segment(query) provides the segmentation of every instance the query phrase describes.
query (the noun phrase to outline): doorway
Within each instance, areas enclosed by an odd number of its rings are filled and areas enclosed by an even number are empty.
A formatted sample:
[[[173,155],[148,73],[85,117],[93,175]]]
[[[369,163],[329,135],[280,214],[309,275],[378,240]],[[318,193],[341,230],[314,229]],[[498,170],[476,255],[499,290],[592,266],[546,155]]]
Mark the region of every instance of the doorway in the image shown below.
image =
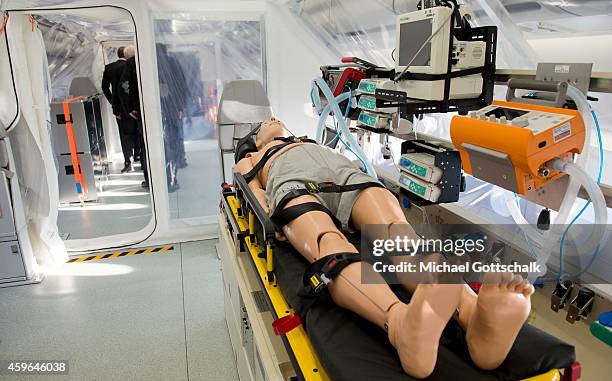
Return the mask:
[[[219,99],[225,84],[230,81],[240,79],[251,79],[265,83],[265,58],[263,20],[213,20],[202,17],[183,18],[162,14],[153,16],[157,57],[157,64],[167,169],[168,173],[167,184],[171,219],[201,223],[214,221],[217,216],[221,181],[216,122]]]

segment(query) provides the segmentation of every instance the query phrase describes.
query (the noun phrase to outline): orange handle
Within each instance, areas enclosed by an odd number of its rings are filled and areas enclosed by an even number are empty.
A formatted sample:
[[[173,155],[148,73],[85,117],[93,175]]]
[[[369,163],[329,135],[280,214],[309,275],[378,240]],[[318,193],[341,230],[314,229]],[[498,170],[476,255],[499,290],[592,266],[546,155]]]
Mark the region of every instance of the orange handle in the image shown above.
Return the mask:
[[[69,104],[84,98],[82,95],[68,100],[63,103],[64,116],[66,123],[66,129],[71,156],[72,165],[73,165],[76,189],[78,194],[87,194],[87,188],[81,171],[80,162],[78,155],[76,142],[70,113]]]

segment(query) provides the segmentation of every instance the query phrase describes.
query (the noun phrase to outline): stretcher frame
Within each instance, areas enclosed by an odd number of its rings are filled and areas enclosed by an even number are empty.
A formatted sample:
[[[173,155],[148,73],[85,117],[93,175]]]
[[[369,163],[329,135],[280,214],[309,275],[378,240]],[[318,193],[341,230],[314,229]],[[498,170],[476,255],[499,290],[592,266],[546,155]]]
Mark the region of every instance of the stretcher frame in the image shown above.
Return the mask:
[[[234,185],[225,184],[222,192],[221,203],[220,225],[222,230],[227,229],[235,239],[234,246],[237,250],[246,254],[248,261],[255,271],[259,283],[271,308],[274,319],[279,319],[294,314],[294,310],[288,304],[275,279],[273,260],[276,233],[274,225],[258,201],[242,174],[234,173]],[[295,371],[298,380],[313,381],[332,381],[320,361],[302,325],[295,328],[280,337]],[[580,374],[578,362],[564,370],[553,369],[544,373],[521,381],[576,381]],[[222,235],[229,236],[222,231]]]

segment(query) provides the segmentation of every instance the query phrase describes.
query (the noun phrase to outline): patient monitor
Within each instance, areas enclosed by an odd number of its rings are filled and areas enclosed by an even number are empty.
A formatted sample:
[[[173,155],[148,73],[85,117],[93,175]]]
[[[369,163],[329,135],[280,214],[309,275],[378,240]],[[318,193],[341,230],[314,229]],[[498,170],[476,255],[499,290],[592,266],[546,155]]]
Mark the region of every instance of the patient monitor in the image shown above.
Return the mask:
[[[455,36],[451,36],[453,10],[448,7],[437,6],[401,15],[396,18],[396,73],[401,73],[408,70],[412,73],[435,75],[441,75],[460,70],[481,67],[485,65],[486,41],[459,41]],[[441,100],[445,99],[444,88],[445,84],[443,78],[436,80],[420,80],[418,78],[402,80],[397,83],[397,90],[406,92],[410,98],[429,100]],[[451,79],[449,99],[458,99],[473,98],[482,93],[483,81],[482,75],[474,74]]]

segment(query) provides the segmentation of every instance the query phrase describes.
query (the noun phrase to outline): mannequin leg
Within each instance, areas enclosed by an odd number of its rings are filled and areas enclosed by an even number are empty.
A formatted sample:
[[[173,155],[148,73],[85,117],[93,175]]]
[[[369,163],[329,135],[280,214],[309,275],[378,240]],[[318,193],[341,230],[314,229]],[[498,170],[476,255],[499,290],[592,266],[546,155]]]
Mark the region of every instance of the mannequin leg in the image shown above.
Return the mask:
[[[534,291],[533,286],[519,276],[512,276],[512,274],[494,274],[487,275],[478,295],[467,284],[461,285],[460,298],[456,319],[466,332],[466,337],[470,354],[476,365],[483,369],[495,369],[503,362],[512,346],[517,334],[528,316],[530,309],[530,297]],[[407,230],[398,226],[408,223],[395,196],[385,189],[379,188],[368,188],[361,193],[354,205],[351,217],[353,225],[358,229],[367,224],[385,224],[389,226],[389,233],[390,237],[399,232],[406,234]],[[403,284],[412,294],[425,285]]]
[[[372,271],[371,276],[376,276],[369,264],[360,262],[348,265],[329,286],[330,293],[336,304],[355,312],[382,328],[388,328],[389,339],[398,352],[404,370],[413,377],[424,378],[431,374],[435,366],[439,339],[443,329],[455,310],[459,299],[459,289],[453,285],[449,286],[425,285],[415,292],[409,305],[402,303],[382,280],[377,284],[365,284],[361,282],[361,271]],[[326,213],[314,211],[302,215],[283,228],[284,234],[297,250],[311,262],[327,255],[342,252],[359,252],[336,227]],[[301,196],[288,203],[287,207],[307,202],[318,202],[314,196]]]
[[[329,286],[329,290],[335,302],[339,305],[355,312],[382,328],[387,320],[387,314],[391,307],[400,301],[386,284],[361,284],[361,270],[367,271],[366,264],[358,262],[347,266]],[[285,236],[292,244],[308,261],[313,262],[327,255],[344,252],[353,252],[358,253],[358,251],[336,227],[331,219],[325,212],[313,211],[302,215],[283,228]],[[318,202],[314,196],[301,196],[289,202],[286,207],[308,202]]]

